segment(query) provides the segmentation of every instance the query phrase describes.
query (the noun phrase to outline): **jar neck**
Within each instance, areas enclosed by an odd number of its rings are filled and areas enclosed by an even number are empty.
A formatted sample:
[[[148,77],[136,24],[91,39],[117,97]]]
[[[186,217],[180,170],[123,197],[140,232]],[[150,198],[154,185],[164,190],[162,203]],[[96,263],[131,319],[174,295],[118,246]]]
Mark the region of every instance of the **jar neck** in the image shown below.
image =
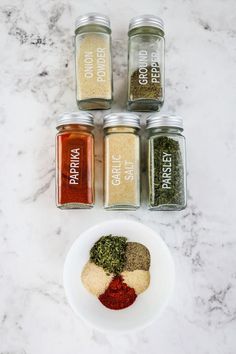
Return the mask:
[[[160,29],[155,27],[146,26],[142,26],[140,27],[139,27],[132,29],[128,32],[128,36],[130,37],[134,35],[143,34],[157,35],[161,37],[164,37],[164,31]]]
[[[118,126],[114,127],[110,127],[104,128],[104,130],[106,134],[115,133],[129,133],[138,134],[139,129],[134,127]]]
[[[77,124],[65,124],[67,125],[62,125],[57,127],[57,130],[60,132],[66,132],[75,131],[88,132],[92,132],[93,128],[93,126]]]
[[[101,25],[95,24],[88,24],[77,28],[75,31],[75,35],[83,33],[91,32],[102,33],[110,34],[111,33],[111,29],[107,27]]]
[[[182,135],[183,130],[182,128],[172,127],[155,127],[148,129],[149,136],[150,135],[162,133],[160,134],[173,134]]]

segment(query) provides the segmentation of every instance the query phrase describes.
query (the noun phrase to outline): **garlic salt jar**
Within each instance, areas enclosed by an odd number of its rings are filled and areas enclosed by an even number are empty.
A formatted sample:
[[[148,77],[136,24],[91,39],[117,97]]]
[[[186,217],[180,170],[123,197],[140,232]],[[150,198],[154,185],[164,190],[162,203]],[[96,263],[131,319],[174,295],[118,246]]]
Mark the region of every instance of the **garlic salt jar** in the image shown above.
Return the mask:
[[[76,68],[76,86],[77,104],[79,108],[84,110],[101,109],[109,109],[112,101],[112,74],[111,51],[111,35],[110,22],[108,17],[97,13],[91,13],[78,17],[76,21],[75,36],[76,60],[75,66]]]
[[[90,113],[80,112],[67,112],[57,118],[57,128],[58,132],[56,138],[56,203],[59,208],[64,209],[92,208],[94,204],[94,138],[92,132],[94,125],[93,117]]]
[[[140,205],[140,139],[139,135],[140,125],[140,119],[136,114],[130,113],[113,113],[104,117],[104,129],[105,133],[104,140],[104,207],[108,210],[136,210]]]
[[[129,34],[128,65],[128,109],[135,111],[159,111],[164,101],[164,25],[162,20],[158,17],[151,15],[135,16],[130,22],[128,36]]]

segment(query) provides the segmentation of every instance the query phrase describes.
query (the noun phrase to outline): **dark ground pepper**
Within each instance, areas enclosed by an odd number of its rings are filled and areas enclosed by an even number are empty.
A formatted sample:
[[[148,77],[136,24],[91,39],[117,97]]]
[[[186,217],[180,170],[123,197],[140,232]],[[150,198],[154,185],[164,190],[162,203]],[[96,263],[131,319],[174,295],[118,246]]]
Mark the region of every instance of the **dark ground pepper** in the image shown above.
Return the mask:
[[[94,245],[90,251],[90,261],[95,263],[97,265],[103,267],[108,274],[113,273],[117,275],[118,274],[123,271],[125,261],[126,241],[126,237],[107,235],[109,236],[102,236]]]
[[[131,76],[130,87],[130,99],[133,100],[144,99],[148,99],[163,100],[163,89],[161,85],[161,80],[160,78],[160,83],[151,83],[151,71],[152,67],[151,66],[147,66],[147,77],[148,83],[145,85],[141,85],[139,82],[139,69],[135,70],[132,74]],[[158,64],[157,62],[156,65]]]
[[[161,136],[159,137],[155,137],[153,142],[154,158],[154,166],[150,166],[152,171],[154,168],[154,188],[150,188],[153,190],[154,195],[151,195],[151,206],[168,205],[172,204],[175,205],[184,205],[184,170],[181,150],[180,147],[179,142],[173,139],[166,136]],[[163,152],[170,154],[172,159],[171,166],[171,189],[162,189],[162,180]]]
[[[135,242],[129,242],[127,243],[126,252],[126,262],[124,268],[124,270],[129,271],[140,270],[144,270],[148,271],[150,267],[150,253],[148,249],[142,244]]]

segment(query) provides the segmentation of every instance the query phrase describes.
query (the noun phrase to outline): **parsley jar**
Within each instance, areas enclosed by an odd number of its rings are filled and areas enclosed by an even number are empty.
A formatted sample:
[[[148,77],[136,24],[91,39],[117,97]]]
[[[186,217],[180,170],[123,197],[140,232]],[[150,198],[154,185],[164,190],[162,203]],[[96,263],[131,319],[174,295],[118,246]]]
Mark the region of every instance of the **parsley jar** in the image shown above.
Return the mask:
[[[172,115],[159,115],[156,112],[147,118],[148,144],[148,171],[149,203],[149,208],[152,210],[164,210],[175,211],[184,209],[186,206],[186,167],[185,138],[182,134],[183,130],[183,123],[181,117]]]
[[[144,15],[135,17],[130,21],[128,34],[129,36],[128,61],[128,109],[135,111],[159,111],[164,101],[164,24],[161,18],[152,15]]]

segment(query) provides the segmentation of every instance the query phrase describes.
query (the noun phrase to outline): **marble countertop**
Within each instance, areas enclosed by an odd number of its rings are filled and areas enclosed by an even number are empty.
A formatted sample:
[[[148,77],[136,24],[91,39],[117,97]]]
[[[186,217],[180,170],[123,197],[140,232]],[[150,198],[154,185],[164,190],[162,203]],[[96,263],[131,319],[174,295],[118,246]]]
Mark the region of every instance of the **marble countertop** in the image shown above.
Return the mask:
[[[204,1],[182,0],[158,2],[153,0],[131,2],[102,0],[63,0],[34,1],[26,0],[0,0],[0,51],[1,77],[0,84],[1,166],[0,183],[1,187],[0,204],[0,354],[75,354],[105,353],[194,354],[236,354],[236,226],[235,222],[236,202],[236,169],[235,164],[236,142],[236,95],[236,4],[234,0],[210,0]],[[178,113],[184,117],[185,135],[187,139],[188,171],[188,206],[186,210],[176,213],[149,212],[144,206],[136,212],[105,212],[102,208],[102,192],[101,188],[102,170],[102,112],[96,113],[96,181],[97,205],[92,211],[60,211],[54,205],[54,153],[55,119],[61,112],[75,109],[73,39],[74,20],[77,15],[91,11],[98,11],[110,15],[113,33],[114,81],[115,100],[113,110],[124,110],[126,97],[127,28],[131,16],[146,13],[157,14],[164,19],[166,27],[166,100],[162,112]],[[121,217],[141,221],[158,232],[170,248],[176,265],[177,279],[175,293],[162,317],[150,327],[138,333],[117,336],[102,334],[88,327],[79,319],[75,317],[66,301],[62,283],[62,273],[65,256],[72,243],[82,231],[98,222],[108,219]]]

